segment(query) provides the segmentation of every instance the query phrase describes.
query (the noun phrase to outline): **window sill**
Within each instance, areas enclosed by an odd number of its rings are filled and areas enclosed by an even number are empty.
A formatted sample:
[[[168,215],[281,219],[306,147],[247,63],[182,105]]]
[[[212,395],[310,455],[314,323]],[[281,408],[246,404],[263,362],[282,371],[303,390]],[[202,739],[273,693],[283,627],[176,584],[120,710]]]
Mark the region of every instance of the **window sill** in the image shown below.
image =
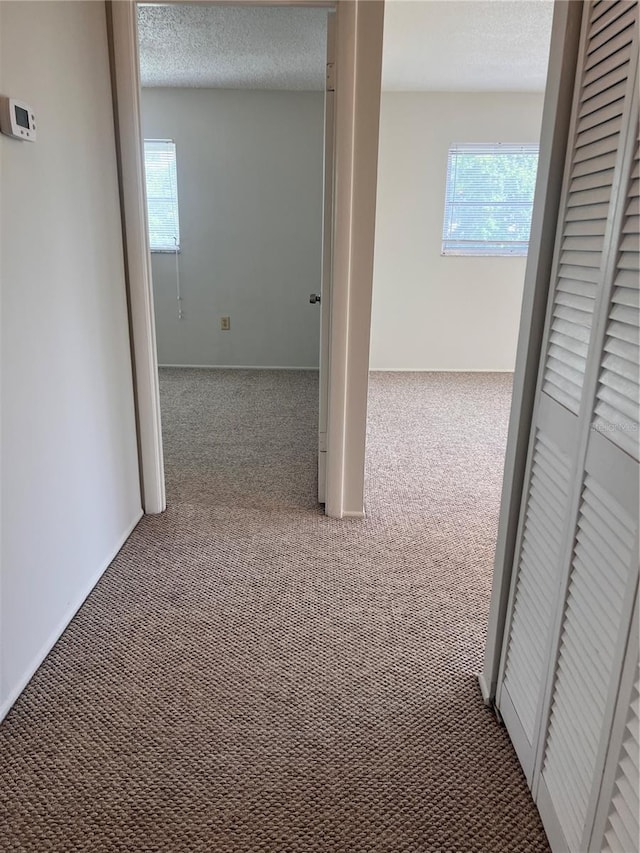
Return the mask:
[[[528,253],[529,252],[488,252],[460,251],[441,251],[440,254],[443,257],[485,257],[526,258]]]
[[[149,249],[151,254],[164,254],[173,255],[181,253],[181,248],[175,249],[153,249]]]

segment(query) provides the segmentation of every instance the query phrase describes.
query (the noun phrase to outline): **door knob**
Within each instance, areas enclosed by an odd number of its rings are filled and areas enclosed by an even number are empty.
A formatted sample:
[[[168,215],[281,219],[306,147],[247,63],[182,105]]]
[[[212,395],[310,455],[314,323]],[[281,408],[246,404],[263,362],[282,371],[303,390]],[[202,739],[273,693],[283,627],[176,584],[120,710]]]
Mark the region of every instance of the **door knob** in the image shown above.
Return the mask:
[[[320,303],[321,301],[321,296],[318,294],[312,293],[314,294],[310,294],[309,301],[311,304]]]

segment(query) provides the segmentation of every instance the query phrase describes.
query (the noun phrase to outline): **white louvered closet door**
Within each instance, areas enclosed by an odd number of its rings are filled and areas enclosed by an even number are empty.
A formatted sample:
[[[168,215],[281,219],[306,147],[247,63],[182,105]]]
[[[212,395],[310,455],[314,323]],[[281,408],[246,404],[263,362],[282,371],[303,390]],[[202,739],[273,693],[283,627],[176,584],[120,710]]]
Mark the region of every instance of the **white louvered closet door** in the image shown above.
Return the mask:
[[[638,115],[637,111],[638,5],[634,0],[585,2],[568,151],[540,371],[497,696],[497,703],[537,802],[553,849],[584,852],[589,842],[594,818],[638,580],[638,275]]]
[[[622,177],[624,140],[629,127],[637,40],[637,2],[605,2],[585,3],[571,126],[553,268],[544,347],[545,356],[539,377],[527,471],[527,484],[523,501],[497,701],[528,780],[532,784],[542,720],[545,712],[545,692],[558,598],[565,584],[569,559],[568,542],[575,528],[578,496],[577,486],[584,461],[588,414],[583,396],[595,312],[604,302],[603,284],[611,235],[613,194]]]
[[[639,362],[640,232],[638,215],[640,155],[636,86],[628,129],[622,148],[621,190],[614,202],[611,220],[612,241],[604,267],[601,305],[594,320],[592,348],[585,376],[585,395],[591,399],[585,420],[586,444],[576,525],[570,539],[571,552],[552,659],[548,711],[538,754],[539,775],[534,790],[550,839],[558,849],[586,850],[591,833],[625,653],[631,635],[638,632],[631,618],[638,588],[638,544],[640,471],[639,400]]]

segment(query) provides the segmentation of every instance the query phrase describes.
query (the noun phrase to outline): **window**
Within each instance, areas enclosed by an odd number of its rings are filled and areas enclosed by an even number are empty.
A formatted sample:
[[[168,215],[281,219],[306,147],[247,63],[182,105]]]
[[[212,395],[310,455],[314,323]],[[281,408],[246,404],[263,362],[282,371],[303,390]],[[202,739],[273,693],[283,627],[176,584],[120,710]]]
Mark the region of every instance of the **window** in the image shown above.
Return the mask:
[[[451,145],[448,156],[446,196],[442,248],[442,255],[527,255],[538,157],[538,145],[482,144]]]
[[[152,252],[177,252],[180,247],[177,186],[176,155],[175,143],[170,140],[144,140],[144,153],[150,248]]]

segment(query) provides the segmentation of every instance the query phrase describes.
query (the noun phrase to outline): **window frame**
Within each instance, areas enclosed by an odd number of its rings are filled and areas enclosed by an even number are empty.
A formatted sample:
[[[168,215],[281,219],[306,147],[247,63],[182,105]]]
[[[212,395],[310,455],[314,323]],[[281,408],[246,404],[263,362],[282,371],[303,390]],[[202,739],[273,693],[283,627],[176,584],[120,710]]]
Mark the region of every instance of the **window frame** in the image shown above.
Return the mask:
[[[455,178],[451,179],[455,171],[452,167],[453,157],[462,154],[516,155],[523,154],[536,155],[536,170],[539,159],[539,143],[453,143],[448,147],[445,183],[444,213],[441,240],[441,256],[480,257],[527,257],[530,240],[530,226],[528,240],[511,241],[470,240],[468,247],[457,246],[453,247],[447,244],[464,242],[447,236],[447,230],[450,225],[453,207],[455,203],[452,198],[455,186]],[[514,207],[523,207],[525,203],[503,202],[486,202],[486,205],[510,205]],[[535,190],[535,178],[530,200],[525,205],[533,209]],[[483,201],[478,201],[477,205],[482,205]]]
[[[163,139],[155,138],[143,138],[143,145],[144,173],[148,239],[150,254],[179,254],[181,250],[181,237],[179,203],[177,169],[177,148],[175,140],[167,138]],[[176,236],[173,237],[177,244],[173,247],[165,246],[160,247],[154,246],[151,227],[149,187],[147,179],[147,143],[154,144],[163,144],[172,146],[173,162],[172,178],[173,182],[172,188],[173,192],[169,203],[173,205],[175,209]]]

